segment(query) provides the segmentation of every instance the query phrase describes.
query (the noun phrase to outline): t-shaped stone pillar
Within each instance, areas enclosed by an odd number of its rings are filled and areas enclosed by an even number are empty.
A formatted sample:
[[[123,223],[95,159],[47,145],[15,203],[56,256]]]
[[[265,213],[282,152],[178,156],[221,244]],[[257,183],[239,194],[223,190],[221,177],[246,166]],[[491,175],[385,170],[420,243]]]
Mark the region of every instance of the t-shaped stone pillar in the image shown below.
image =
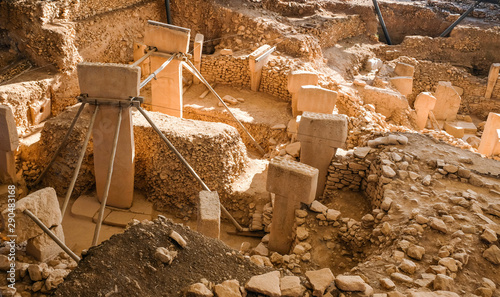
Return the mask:
[[[487,156],[498,155],[500,154],[500,114],[496,113],[492,113],[490,112],[488,116],[486,124],[484,128],[484,131],[482,135],[480,144],[478,149],[479,153],[483,154]]]
[[[270,45],[265,44],[260,47],[249,55],[249,60],[250,80],[251,90],[255,92],[259,90],[261,79],[262,70],[263,66],[267,63],[269,57],[272,52]]]
[[[332,114],[337,100],[337,92],[323,88],[319,86],[310,85],[300,86],[297,97],[297,113],[301,114],[306,111],[320,113]]]
[[[182,67],[181,60],[173,59],[163,70],[156,75],[156,79],[151,82],[151,90],[152,94],[151,105],[153,111],[158,111],[171,116],[182,117],[183,111],[182,82]],[[157,51],[150,56],[152,72],[158,69],[173,53],[187,53],[189,47],[190,29],[175,26],[153,21],[148,21],[145,32],[144,41],[146,45],[156,47]]]
[[[461,98],[450,82],[439,81],[438,85],[434,94],[436,101],[435,106],[433,112],[437,120],[450,121],[454,121],[459,110],[461,101]]]
[[[140,67],[118,64],[86,63],[81,63],[77,66],[80,89],[82,94],[87,94],[89,98],[102,98],[116,100],[139,96],[140,72]],[[128,208],[132,206],[134,186],[134,143],[131,107],[125,106],[122,112],[122,118],[110,187],[107,201],[107,205],[122,208]],[[100,201],[103,197],[109,166],[109,161],[112,152],[113,140],[118,118],[119,109],[118,105],[100,105],[93,128],[94,167],[95,171],[97,195]]]
[[[433,110],[435,106],[436,102],[436,98],[429,92],[421,92],[416,98],[414,104],[415,109],[417,114],[417,118],[416,123],[419,130],[421,130],[425,128],[429,114],[429,111]]]
[[[289,252],[293,238],[294,229],[295,210],[300,207],[300,203],[310,204],[314,199],[316,193],[316,189],[318,176],[318,169],[302,163],[285,159],[281,157],[276,157],[269,163],[267,179],[267,191],[275,194],[272,223],[270,229],[269,249],[285,255]]]
[[[217,192],[205,191],[201,191],[199,194],[198,212],[197,221],[197,231],[205,235],[210,237],[220,239],[220,217],[221,213],[220,208],[220,202],[219,197]]]
[[[300,161],[318,169],[319,173],[316,197],[322,196],[325,187],[329,165],[338,148],[343,147],[347,138],[348,126],[347,118],[345,115],[333,114],[324,114],[308,112],[304,112],[300,120],[297,138],[301,144],[301,152]]]
[[[15,118],[10,107],[5,105],[0,105],[0,182],[5,183],[9,183],[16,182],[15,152],[19,145],[19,141],[16,126]]]
[[[312,72],[297,70],[298,71],[293,71],[289,74],[288,81],[288,90],[292,96],[292,104],[291,102],[293,116],[295,117],[299,115],[297,107],[298,93],[301,87],[305,85],[317,85],[319,78],[317,74]]]

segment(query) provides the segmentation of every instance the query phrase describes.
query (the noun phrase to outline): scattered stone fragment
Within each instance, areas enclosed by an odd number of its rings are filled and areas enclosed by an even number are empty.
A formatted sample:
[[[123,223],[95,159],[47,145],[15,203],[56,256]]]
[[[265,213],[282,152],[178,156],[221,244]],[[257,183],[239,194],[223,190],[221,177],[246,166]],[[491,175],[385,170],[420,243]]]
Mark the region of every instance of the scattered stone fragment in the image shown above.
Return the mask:
[[[175,231],[172,230],[172,231],[169,236],[174,240],[183,248],[185,248],[187,246],[187,242],[186,241],[180,234]]]
[[[494,245],[493,245],[484,251],[483,256],[485,259],[494,264],[499,265],[500,265],[500,249],[498,246]]]
[[[391,278],[394,280],[405,283],[413,283],[413,279],[410,277],[401,273],[396,272],[391,274]]]
[[[245,286],[246,290],[267,295],[271,297],[277,297],[281,296],[280,283],[280,271],[274,271],[262,275],[254,276],[249,280]]]
[[[392,280],[388,278],[383,278],[379,280],[382,287],[388,290],[393,290],[396,286]]]
[[[432,179],[431,175],[426,175],[422,180],[422,184],[426,186],[429,186],[431,183]]]
[[[301,147],[300,142],[296,142],[290,144],[285,147],[286,152],[293,157],[296,158],[300,156],[300,149]]]
[[[430,223],[430,227],[441,232],[446,234],[447,232],[447,227],[445,223],[440,219],[435,218],[431,218]]]
[[[416,265],[413,261],[407,259],[403,259],[403,260],[399,267],[401,270],[409,274],[414,274],[416,270],[417,266]]]
[[[311,204],[309,208],[311,209],[309,210],[319,213],[326,213],[328,211],[328,207],[327,207],[318,201],[316,200],[314,200]]]
[[[450,290],[452,287],[454,282],[452,278],[446,275],[442,274],[438,274],[435,279],[434,282],[434,290]]]
[[[42,270],[40,266],[36,264],[30,264],[28,268],[28,272],[31,280],[34,281],[41,281],[42,279]]]
[[[337,287],[338,288],[343,291],[364,291],[365,289],[366,284],[364,280],[359,276],[343,275],[338,275],[335,279],[335,283]]]
[[[446,257],[439,260],[438,264],[443,266],[450,270],[452,272],[456,272],[458,271],[458,267],[457,262],[455,259],[448,257]]]
[[[309,233],[305,227],[298,227],[296,231],[296,233],[297,239],[301,241],[307,239],[309,237]]]
[[[163,263],[169,265],[170,265],[177,255],[177,251],[171,251],[164,247],[158,247],[155,252],[155,257]]]
[[[340,211],[332,209],[328,209],[326,215],[326,219],[329,221],[335,221],[340,217],[341,213]]]
[[[459,297],[459,295],[453,292],[447,291],[437,291],[431,292],[425,291],[427,292],[410,292],[409,297]]]
[[[382,167],[382,173],[385,177],[392,178],[397,175],[396,174],[396,173],[390,166],[384,165]]]
[[[220,297],[241,297],[240,286],[238,280],[227,280],[219,284],[214,287],[215,296]]]
[[[385,211],[389,211],[389,210],[391,207],[393,200],[391,198],[387,197],[385,197],[380,207],[382,209]]]
[[[264,256],[268,256],[269,255],[269,251],[268,249],[263,242],[261,242],[253,249],[252,253],[258,255]]]
[[[298,276],[284,276],[280,281],[281,292],[282,296],[295,297],[302,297],[305,291],[307,289],[301,284],[300,279]]]
[[[207,288],[205,284],[201,283],[196,283],[191,285],[187,288],[185,296],[188,297],[210,297],[214,296],[212,292]]]
[[[323,295],[328,287],[335,279],[334,275],[333,274],[329,268],[324,268],[324,269],[312,271],[307,271],[305,274],[307,278],[311,284],[313,288],[313,295],[316,296],[323,296]]]

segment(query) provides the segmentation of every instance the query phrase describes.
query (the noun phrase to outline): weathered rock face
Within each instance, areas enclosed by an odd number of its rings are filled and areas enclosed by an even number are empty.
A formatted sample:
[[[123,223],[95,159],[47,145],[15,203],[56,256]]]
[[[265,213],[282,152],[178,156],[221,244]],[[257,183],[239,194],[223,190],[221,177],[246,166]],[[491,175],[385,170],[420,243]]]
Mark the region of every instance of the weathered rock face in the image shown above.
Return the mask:
[[[236,129],[224,124],[204,122],[175,118],[156,113],[149,113],[150,117],[194,169],[212,191],[218,191],[221,197],[231,192],[230,184],[243,172],[247,161],[246,150]],[[135,187],[145,190],[149,197],[160,206],[175,205],[180,208],[194,205],[194,199],[202,189],[200,185],[137,111],[133,116],[135,141]],[[74,171],[81,146],[83,142],[91,114],[85,110],[78,121],[65,149],[64,148],[45,178],[44,182],[54,187],[59,195],[64,195],[69,181]],[[41,158],[37,160],[38,166],[44,168],[64,136],[78,108],[74,107],[61,115],[48,121],[43,129],[40,146]],[[92,146],[92,139],[89,144],[75,188],[74,194],[78,195],[94,183]]]

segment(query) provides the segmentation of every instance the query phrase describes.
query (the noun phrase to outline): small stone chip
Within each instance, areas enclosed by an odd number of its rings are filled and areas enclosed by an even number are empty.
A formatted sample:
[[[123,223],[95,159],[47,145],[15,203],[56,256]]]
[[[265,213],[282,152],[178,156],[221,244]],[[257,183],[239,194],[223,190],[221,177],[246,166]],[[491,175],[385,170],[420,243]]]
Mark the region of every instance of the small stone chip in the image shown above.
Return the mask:
[[[172,230],[172,231],[169,236],[175,241],[183,248],[185,248],[187,245],[187,243],[185,239],[178,233],[177,232]]]

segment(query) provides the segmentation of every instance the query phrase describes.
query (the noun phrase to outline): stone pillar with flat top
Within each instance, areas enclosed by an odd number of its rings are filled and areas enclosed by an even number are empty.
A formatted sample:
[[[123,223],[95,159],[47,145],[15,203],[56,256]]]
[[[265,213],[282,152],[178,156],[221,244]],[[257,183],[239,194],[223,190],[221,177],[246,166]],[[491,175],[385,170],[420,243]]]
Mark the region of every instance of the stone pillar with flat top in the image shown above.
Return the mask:
[[[182,80],[182,64],[180,59],[174,58],[163,70],[156,75],[156,79],[151,81],[151,89],[152,97],[151,102],[146,102],[146,104],[150,104],[153,111],[158,111],[171,116],[182,117],[183,113]],[[144,40],[145,44],[151,47],[156,47],[157,51],[150,56],[152,72],[159,68],[169,58],[176,53],[188,53],[190,34],[190,29],[175,26],[154,21],[148,21],[146,28]]]
[[[316,198],[322,195],[325,187],[329,167],[332,159],[338,149],[344,146],[347,138],[348,128],[347,116],[338,114],[324,114],[308,112],[304,112],[300,120],[297,138],[301,144],[301,150],[300,161],[313,167],[319,170]]]
[[[486,91],[485,96],[486,99],[491,99],[493,91],[498,79],[500,68],[500,63],[493,63],[490,68],[488,78]]]
[[[494,113],[490,112],[488,116],[486,124],[482,135],[480,144],[478,149],[479,153],[483,154],[487,156],[500,155],[500,113]]]
[[[19,146],[19,142],[15,119],[12,111],[10,107],[6,105],[0,105],[0,183],[11,183],[16,182],[17,178],[16,177],[15,152]]]
[[[80,63],[77,68],[80,89],[82,94],[87,94],[89,98],[102,98],[112,100],[123,100],[139,96],[140,72],[140,67],[120,64],[84,63]],[[121,124],[108,197],[106,205],[122,208],[128,208],[132,206],[134,187],[134,143],[131,107],[127,105],[123,107]],[[119,109],[118,105],[108,105],[100,104],[93,129],[94,166],[95,171],[97,195],[102,202],[108,172],[114,137],[117,124]]]
[[[460,107],[461,102],[461,98],[460,96],[452,85],[451,82],[439,81],[434,96],[436,98],[436,102],[433,111],[435,118],[439,121],[454,121]]]
[[[309,85],[304,85],[299,89],[297,99],[297,112],[299,115],[306,111],[319,113],[332,114],[337,100],[337,92],[323,88],[319,86]]]
[[[316,191],[318,173],[317,169],[302,163],[285,159],[281,157],[276,157],[269,163],[266,188],[268,192],[275,194],[272,223],[270,229],[269,249],[277,252],[281,254],[288,254],[290,250],[294,235],[294,230],[295,210],[301,207],[301,203],[310,204],[314,199]]]
[[[270,45],[265,44],[260,47],[249,55],[249,59],[250,79],[251,90],[255,92],[259,90],[261,80],[262,70],[263,67],[267,62],[271,53],[272,53]]]
[[[289,74],[288,81],[288,90],[292,96],[292,101],[291,103],[293,116],[295,117],[299,115],[297,107],[298,99],[298,94],[301,87],[305,85],[317,85],[319,80],[318,74],[307,71],[297,70],[293,71]]]
[[[417,116],[416,123],[419,130],[425,129],[428,120],[429,112],[434,109],[436,102],[436,98],[429,92],[421,92],[416,98],[414,103],[414,107],[416,111]]]

